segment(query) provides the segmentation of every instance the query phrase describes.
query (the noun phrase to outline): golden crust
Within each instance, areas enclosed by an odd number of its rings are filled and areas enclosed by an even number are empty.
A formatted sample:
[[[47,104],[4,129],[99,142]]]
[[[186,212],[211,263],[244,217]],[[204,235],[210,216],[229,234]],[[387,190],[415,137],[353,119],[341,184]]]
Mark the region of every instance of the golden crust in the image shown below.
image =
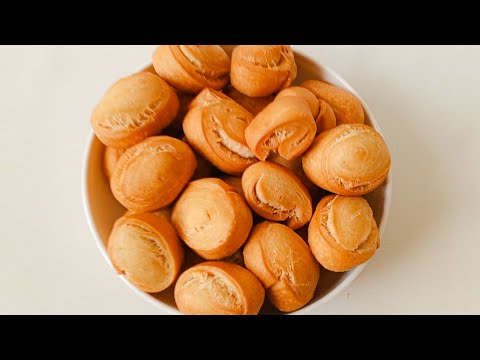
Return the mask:
[[[153,65],[158,75],[175,88],[190,93],[197,93],[206,88],[210,88],[218,90],[222,89],[228,82],[230,67],[230,59],[226,52],[218,45],[160,45],[153,54]]]
[[[347,91],[318,80],[307,80],[300,85],[306,88],[312,92],[317,98],[323,100],[329,104],[335,113],[337,125],[345,124],[364,123],[364,112],[361,103],[354,95]]]
[[[299,235],[289,228],[283,225],[266,221],[254,227],[244,249],[244,260],[247,268],[257,276],[265,288],[270,302],[281,311],[288,312],[294,311],[306,305],[312,298],[318,282],[320,273],[318,264],[307,245]]]
[[[209,89],[205,89],[190,103],[190,110],[184,119],[183,126],[186,138],[193,148],[201,154],[215,166],[222,171],[231,175],[240,175],[249,166],[257,161],[254,155],[248,147],[245,138],[245,130],[252,117],[250,113],[223,93]]]
[[[107,147],[105,148],[104,157],[104,173],[108,180],[110,179],[113,172],[116,164],[118,160],[125,151],[127,149],[118,149]]]
[[[252,97],[265,97],[288,87],[296,77],[297,73],[297,69],[293,52],[290,46],[286,45],[240,45],[235,48],[232,54],[231,75],[231,82],[234,87],[243,94]]]
[[[112,193],[119,202],[128,209],[135,212],[143,212],[155,210],[165,207],[172,203],[181,192],[192,176],[197,165],[194,153],[187,144],[177,139],[166,136],[158,136],[148,138],[127,150],[118,161],[111,179],[111,185]]]
[[[94,131],[99,140],[107,146],[120,149],[127,148],[141,141],[149,136],[157,134],[171,123],[177,114],[179,107],[179,101],[173,89],[159,77],[147,72],[139,72],[118,81],[110,87],[92,113],[91,123]]]
[[[310,219],[312,215],[312,206],[311,197],[306,187],[296,175],[290,170],[283,166],[276,163],[268,162],[259,162],[249,167],[242,176],[242,187],[247,201],[251,208],[259,215],[266,219],[277,221],[285,221],[287,226],[293,229],[298,229],[307,223]]]
[[[236,89],[232,85],[225,90],[226,95],[228,96],[248,111],[254,116],[255,116],[265,108],[269,104],[276,98],[273,95],[264,97],[250,97],[241,93]]]
[[[338,195],[329,195],[320,201],[309,225],[308,232],[308,242],[315,257],[323,267],[331,271],[340,272],[347,271],[371,258],[375,253],[380,244],[379,234],[372,210],[366,200],[361,197],[346,197]]]
[[[307,152],[303,155],[302,162],[305,173],[309,179],[321,188],[340,195],[351,196],[358,196],[366,194],[372,191],[382,184],[388,175],[391,163],[389,151],[381,135],[371,127],[361,124],[355,124],[349,125],[345,124],[319,134]]]
[[[205,178],[190,183],[175,204],[172,215],[172,222],[181,239],[193,250],[205,259],[216,260],[230,256],[242,246],[248,237],[253,221],[251,212],[244,200],[233,188],[220,179],[210,178]]]
[[[323,100],[319,100],[319,113],[316,119],[317,131],[317,135],[324,131],[334,128],[337,124],[335,114],[333,110],[329,104]]]
[[[253,274],[243,267],[234,264],[223,262],[205,262],[189,269],[180,276],[175,287],[175,299],[178,309],[185,314],[196,315],[257,315],[264,301],[265,293],[261,283]]]
[[[312,115],[315,119],[318,115],[319,111],[319,101],[314,94],[305,88],[298,86],[292,86],[281,91],[276,97],[276,99],[283,97],[299,97],[304,99],[310,107]]]
[[[183,260],[183,248],[171,224],[161,216],[157,216],[148,213],[126,215],[116,221],[108,241],[108,253],[112,263],[117,272],[125,275],[128,280],[140,289],[146,292],[153,293],[159,292],[170,286],[174,281],[179,273]]]
[[[248,126],[245,131],[245,138],[248,145],[257,158],[261,160],[265,160],[271,152],[278,152],[279,155],[288,160],[294,159],[304,153],[314,140],[316,132],[316,125],[307,101],[301,97],[287,96],[277,98],[255,117]]]

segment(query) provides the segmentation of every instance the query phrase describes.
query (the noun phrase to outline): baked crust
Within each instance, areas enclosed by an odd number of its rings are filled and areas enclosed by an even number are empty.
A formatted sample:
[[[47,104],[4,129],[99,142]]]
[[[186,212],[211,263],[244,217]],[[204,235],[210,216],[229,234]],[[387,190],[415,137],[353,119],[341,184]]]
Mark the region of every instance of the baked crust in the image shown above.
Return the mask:
[[[250,113],[223,93],[210,89],[205,89],[191,102],[190,109],[185,118],[183,124],[184,133],[188,141],[196,151],[200,153],[216,167],[227,174],[238,176],[257,160],[247,145],[245,138],[245,130],[253,117]]]
[[[147,72],[140,72],[119,80],[110,87],[92,113],[91,123],[94,131],[99,140],[107,146],[120,149],[128,148],[150,136],[158,134],[171,123],[177,114],[179,107],[179,100],[173,89],[159,77]]]
[[[272,304],[282,312],[289,312],[297,310],[307,304],[312,299],[320,276],[319,265],[307,245],[299,235],[289,228],[281,224],[266,221],[255,226],[244,248],[244,260],[247,268],[256,275],[266,289],[267,296]]]
[[[306,224],[310,219],[312,215],[312,202],[311,197],[307,189],[300,179],[289,169],[276,163],[268,162],[259,162],[249,167],[242,176],[242,186],[245,197],[251,208],[259,215],[266,219],[276,221],[285,221],[286,225],[294,230],[299,228]]]
[[[308,232],[308,242],[315,257],[324,268],[336,272],[344,272],[370,259],[375,253],[380,244],[378,229],[372,210],[366,200],[361,197],[348,197],[337,195],[329,195],[322,199],[318,205],[309,225]]]
[[[264,301],[265,293],[261,283],[251,272],[244,268],[235,264],[217,261],[219,262],[205,262],[195,266],[185,271],[179,278],[175,287],[175,299],[177,306],[182,313],[193,315],[257,315]]]
[[[126,149],[118,149],[107,147],[106,146],[104,153],[104,173],[109,181],[113,172],[116,164],[121,155],[125,152]]]
[[[160,45],[153,54],[152,62],[157,74],[175,88],[190,93],[197,93],[206,88],[210,88],[218,90],[222,89],[228,82],[230,69],[230,59],[226,52],[218,45]]]
[[[241,196],[230,186],[220,179],[212,178],[204,178],[190,183],[175,204],[172,215],[172,222],[179,236],[191,249],[204,258],[210,260],[218,260],[229,256],[236,252],[246,241],[253,223],[251,211]]]
[[[169,287],[178,276],[184,257],[182,246],[172,226],[164,217],[148,213],[125,215],[116,221],[108,241],[107,250],[113,266],[119,274],[124,274],[128,280],[140,289],[146,292],[153,293],[159,292]]]
[[[118,201],[129,210],[136,212],[144,212],[156,210],[170,205],[177,197],[191,178],[197,166],[197,162],[193,151],[188,145],[180,140],[166,136],[154,136],[146,139],[130,148],[121,156],[116,165],[110,183],[113,194]]]
[[[239,45],[232,51],[231,78],[231,82],[234,87],[243,94],[252,97],[265,97],[288,87],[296,77],[297,73],[297,68],[291,47],[287,45]]]
[[[351,93],[347,91],[324,82],[317,80],[307,80],[300,85],[306,88],[312,92],[317,98],[323,100],[329,104],[335,113],[337,125],[345,124],[364,123],[364,112],[360,101]]]
[[[390,155],[386,143],[380,134],[371,127],[363,124],[344,124],[322,133],[317,137],[302,159],[302,163],[305,174],[311,181],[321,188],[340,195],[351,196],[359,196],[369,193],[381,185],[388,175],[391,162]]]
[[[273,95],[264,97],[250,97],[243,94],[236,89],[232,86],[230,86],[225,90],[225,94],[242,106],[254,116],[255,116],[265,108],[269,104],[276,98]]]

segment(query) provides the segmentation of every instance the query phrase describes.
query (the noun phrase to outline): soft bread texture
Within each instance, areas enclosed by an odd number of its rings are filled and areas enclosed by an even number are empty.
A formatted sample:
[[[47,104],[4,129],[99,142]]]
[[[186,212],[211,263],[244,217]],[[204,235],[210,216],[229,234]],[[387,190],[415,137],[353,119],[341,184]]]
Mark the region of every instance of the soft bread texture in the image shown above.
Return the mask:
[[[178,308],[183,314],[198,315],[257,315],[265,299],[265,292],[260,282],[251,272],[244,268],[234,264],[223,262],[205,262],[189,269],[180,276],[175,287],[175,300]]]
[[[129,281],[145,292],[154,293],[162,291],[171,285],[178,276],[184,256],[182,246],[172,226],[164,217],[146,213],[125,215],[116,221],[108,241],[108,253],[113,266],[120,274],[124,274]]]
[[[241,93],[236,89],[232,85],[225,90],[225,94],[231,98],[243,107],[248,111],[254,116],[255,116],[265,108],[269,104],[273,101],[275,97],[273,95],[264,97],[255,97],[257,98],[250,97]]]
[[[244,248],[244,260],[247,268],[259,278],[265,288],[270,302],[282,312],[289,312],[297,310],[307,304],[312,298],[320,276],[319,265],[312,254],[309,248],[302,238],[289,228],[281,224],[266,221],[255,226]]]
[[[290,160],[300,156],[305,152],[314,140],[316,133],[316,124],[309,105],[307,101],[301,97],[287,96],[282,96],[270,104],[253,119],[247,127],[245,131],[245,138],[248,146],[258,159],[265,160],[271,152],[276,152],[285,159]]]
[[[318,80],[307,80],[300,85],[306,88],[312,92],[317,98],[323,100],[329,104],[335,113],[337,125],[344,124],[364,123],[364,112],[361,103],[354,95],[347,91]]]
[[[92,113],[91,123],[94,131],[99,140],[107,146],[120,149],[127,148],[141,141],[149,136],[157,134],[171,123],[177,114],[179,107],[179,100],[173,89],[159,77],[147,72],[139,72],[118,81],[110,87]]]
[[[160,45],[153,54],[153,65],[158,75],[175,88],[190,93],[197,93],[206,88],[210,88],[220,90],[227,84],[229,78],[230,64],[230,59],[226,52],[218,45]]]
[[[367,201],[361,197],[346,197],[338,195],[329,195],[320,201],[309,225],[308,232],[308,242],[315,257],[324,268],[336,272],[344,272],[370,259],[375,253],[380,244],[378,229],[371,209]]]
[[[190,110],[184,119],[183,126],[186,138],[193,148],[201,154],[215,166],[222,171],[231,175],[240,175],[249,166],[258,160],[247,145],[245,138],[245,130],[253,116],[246,110],[223,93],[209,89],[205,89],[190,103]]]
[[[286,45],[240,45],[235,48],[232,54],[231,75],[231,82],[234,87],[243,94],[252,97],[263,97],[268,96],[289,86],[297,76],[297,68],[291,47]]]
[[[380,134],[369,126],[361,124],[354,124],[350,125],[344,124],[320,134],[309,149],[303,156],[302,161],[304,172],[310,180],[320,187],[336,194],[348,196],[359,196],[369,193],[381,185],[387,177],[391,165],[390,155],[386,143]]]
[[[266,219],[277,221],[285,221],[287,226],[293,229],[297,229],[306,224],[310,219],[312,215],[312,206],[311,197],[307,189],[300,179],[290,170],[283,166],[276,163],[268,162],[259,162],[249,167],[242,176],[242,187],[247,201],[251,208],[259,215]]]
[[[130,148],[119,158],[110,182],[113,195],[124,206],[129,210],[136,212],[145,212],[159,209],[170,205],[181,192],[194,173],[197,163],[194,153],[188,145],[180,140],[166,136],[157,136],[148,138],[140,143]]]
[[[205,259],[212,260],[218,260],[231,255],[239,249],[245,242],[252,226],[253,221],[251,212],[244,200],[233,188],[220,179],[212,178],[205,178],[190,183],[175,204],[172,215],[172,222],[180,238],[193,250]]]
[[[107,147],[105,148],[104,157],[104,172],[108,180],[109,179],[110,179],[113,172],[116,164],[121,155],[125,152],[126,149],[118,149]]]

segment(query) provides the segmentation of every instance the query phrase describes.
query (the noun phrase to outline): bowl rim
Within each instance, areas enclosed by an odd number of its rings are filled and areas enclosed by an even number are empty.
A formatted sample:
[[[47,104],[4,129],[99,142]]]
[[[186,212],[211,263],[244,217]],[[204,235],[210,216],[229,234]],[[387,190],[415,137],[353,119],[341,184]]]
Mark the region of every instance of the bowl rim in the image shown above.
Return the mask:
[[[88,165],[92,147],[95,137],[94,131],[90,130],[90,134],[84,150],[82,168],[82,203],[84,212],[90,232],[94,239],[98,249],[113,271],[114,269],[112,264],[95,225],[92,215],[90,200],[88,194]],[[341,281],[323,297],[311,303],[296,311],[286,314],[287,315],[297,315],[312,314],[315,309],[331,300],[337,296],[352,284],[368,264],[370,260],[349,271]],[[327,72],[334,76],[341,84],[358,98],[361,103],[364,110],[376,130],[383,136],[381,129],[373,113],[370,109],[368,105],[356,90],[337,72],[330,67],[319,62],[310,56],[301,51],[294,49],[295,53],[305,58],[322,67]],[[183,315],[180,311],[144,292],[139,289],[134,285],[123,275],[117,274],[118,277],[136,294],[156,308],[162,310],[168,314]],[[380,237],[382,237],[387,224],[391,206],[392,196],[392,176],[390,171],[386,180],[383,213],[379,228]]]

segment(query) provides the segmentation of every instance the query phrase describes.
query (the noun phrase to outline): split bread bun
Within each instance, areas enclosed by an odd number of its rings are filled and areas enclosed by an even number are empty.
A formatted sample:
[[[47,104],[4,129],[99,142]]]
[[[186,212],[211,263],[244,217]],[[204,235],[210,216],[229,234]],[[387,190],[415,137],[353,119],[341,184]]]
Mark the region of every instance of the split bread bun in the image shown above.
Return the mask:
[[[330,105],[334,112],[336,117],[336,121],[338,125],[345,124],[364,123],[364,112],[360,101],[350,92],[324,82],[317,80],[307,80],[300,85],[311,91],[318,99],[323,100]]]
[[[244,248],[244,259],[246,267],[257,276],[265,288],[270,302],[282,312],[289,312],[297,310],[307,304],[313,297],[319,278],[319,265],[312,254],[310,249],[301,237],[289,228],[281,224],[266,221],[255,226]]]
[[[287,45],[240,45],[235,48],[232,53],[231,72],[230,76],[232,85],[243,94],[252,97],[263,97],[268,96],[289,86],[297,76],[297,68],[291,47]]]
[[[154,293],[162,291],[171,285],[178,276],[184,256],[182,246],[172,226],[164,217],[146,213],[125,215],[116,221],[108,241],[108,254],[115,269],[137,287],[145,292]]]
[[[247,145],[245,138],[245,129],[253,117],[250,113],[223,93],[210,89],[205,89],[190,103],[190,109],[183,122],[183,127],[186,138],[193,148],[201,154],[215,166],[222,171],[231,175],[240,175],[249,166],[258,160]]]
[[[276,163],[268,162],[259,162],[249,167],[242,176],[242,186],[245,197],[251,208],[259,215],[266,219],[277,221],[285,221],[287,226],[295,230],[306,224],[310,219],[312,215],[312,202],[311,197],[307,189],[300,179],[289,169]]]
[[[145,212],[159,209],[170,205],[177,197],[191,178],[197,165],[196,159],[193,151],[187,144],[177,139],[166,136],[154,136],[146,139],[130,148],[121,156],[116,165],[110,183],[113,194],[118,201],[129,210],[136,212]]]
[[[312,145],[303,156],[302,161],[304,171],[307,177],[318,186],[336,194],[348,196],[359,196],[369,193],[381,185],[387,177],[391,163],[389,151],[385,142],[381,135],[371,127],[363,124],[344,124],[320,134],[315,140]]]
[[[245,138],[248,146],[259,160],[265,160],[271,152],[276,152],[285,159],[290,160],[300,156],[305,152],[314,140],[316,133],[316,124],[309,105],[303,97],[287,96],[278,97],[254,118],[245,130]]]
[[[323,267],[331,271],[338,272],[348,271],[354,267],[369,260],[375,253],[380,244],[379,234],[372,210],[366,200],[361,197],[346,197],[338,195],[328,195],[320,201],[309,225],[308,232],[308,242],[315,257]]]
[[[212,178],[206,178],[191,182],[187,187],[175,204],[172,215],[172,222],[181,239],[193,250],[202,257],[209,260],[218,260],[231,255],[239,249],[247,239],[253,222],[251,211],[240,195],[230,186],[220,179]]]
[[[160,45],[153,54],[153,65],[158,75],[175,88],[190,93],[197,93],[206,88],[210,88],[220,90],[227,84],[229,78],[230,64],[230,59],[226,52],[218,45]]]
[[[175,301],[178,308],[182,313],[192,315],[257,315],[264,301],[265,293],[261,283],[251,272],[244,268],[234,264],[223,262],[215,262],[205,262],[190,268],[181,274],[175,286]]]
[[[99,140],[107,146],[120,149],[127,148],[143,140],[149,136],[157,134],[171,123],[177,114],[179,107],[179,100],[173,89],[161,78],[148,72],[139,72],[118,81],[110,87],[92,113],[91,123],[94,131]]]

